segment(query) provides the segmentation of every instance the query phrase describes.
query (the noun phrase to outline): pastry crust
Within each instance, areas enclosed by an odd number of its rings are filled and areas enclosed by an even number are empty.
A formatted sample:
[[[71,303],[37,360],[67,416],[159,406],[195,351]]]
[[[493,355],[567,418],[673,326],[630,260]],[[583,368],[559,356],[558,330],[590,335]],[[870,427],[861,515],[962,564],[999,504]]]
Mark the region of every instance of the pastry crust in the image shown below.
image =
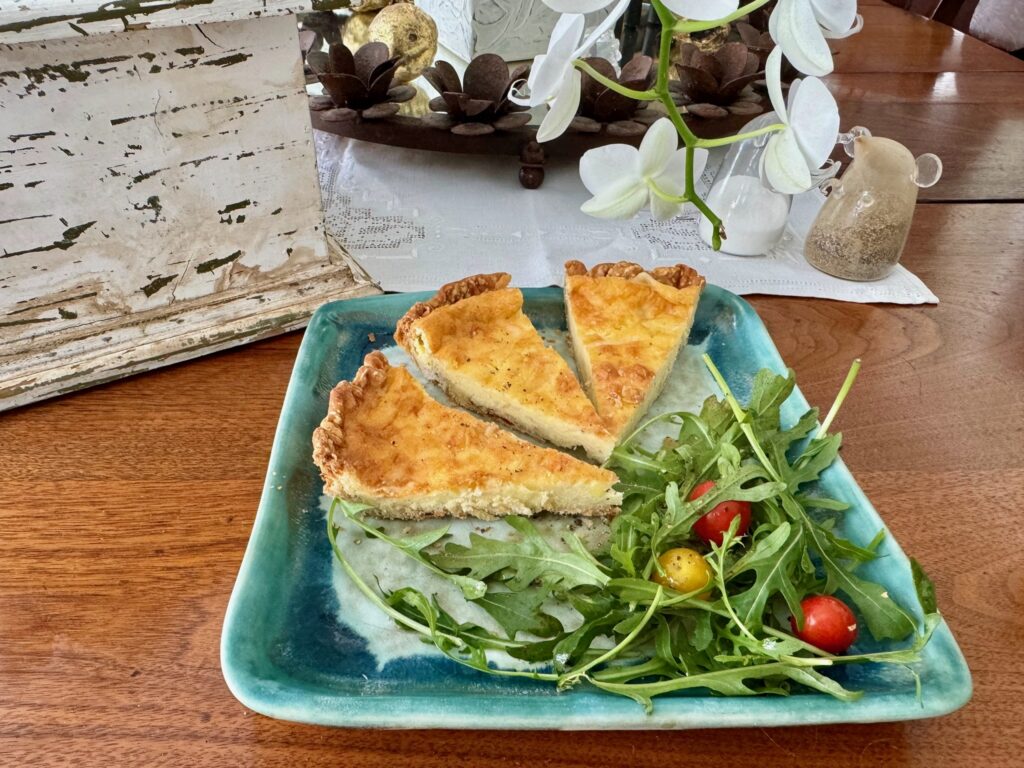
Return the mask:
[[[545,343],[523,311],[523,294],[517,289],[507,288],[507,273],[474,276],[443,287],[432,300],[415,305],[398,323],[395,337],[425,375],[440,385],[454,402],[478,412],[505,420],[521,431],[565,448],[581,447],[593,459],[604,462],[614,447],[614,439],[565,360]]]
[[[413,519],[447,516],[491,519],[511,514],[530,515],[543,511],[579,515],[614,514],[622,496],[611,487],[618,481],[614,473],[582,462],[556,450],[534,446],[497,427],[434,401],[404,367],[392,367],[381,352],[370,353],[351,381],[339,383],[331,392],[328,413],[313,434],[313,457],[323,476],[326,494],[372,505],[378,517]]]
[[[588,270],[580,261],[566,262],[565,294],[567,317],[578,367],[583,383],[612,434],[619,440],[632,429],[660,393],[681,347],[685,345],[705,280],[694,269],[682,264],[648,270],[632,262],[603,263]]]
[[[635,263],[623,261],[598,264],[588,270],[582,262],[574,260],[565,263],[565,277],[575,276],[635,278],[643,272],[662,284],[679,289],[694,286],[702,288],[706,283],[705,278],[688,265],[680,264],[648,270]]]
[[[412,326],[418,320],[425,317],[438,308],[453,305],[462,300],[485,293],[499,290],[507,287],[511,279],[510,273],[500,272],[471,276],[442,286],[432,299],[414,304],[399,321],[394,335],[397,342],[402,346],[406,346]]]

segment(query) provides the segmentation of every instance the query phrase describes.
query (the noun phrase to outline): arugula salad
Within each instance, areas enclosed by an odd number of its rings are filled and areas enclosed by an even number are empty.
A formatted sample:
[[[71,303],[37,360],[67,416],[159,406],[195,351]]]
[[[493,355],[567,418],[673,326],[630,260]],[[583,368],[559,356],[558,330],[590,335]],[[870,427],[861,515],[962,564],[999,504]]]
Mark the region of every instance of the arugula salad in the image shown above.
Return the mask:
[[[402,628],[417,633],[451,659],[483,673],[545,680],[562,691],[583,684],[633,699],[652,712],[654,697],[687,689],[705,689],[721,695],[788,694],[798,685],[848,701],[861,697],[828,674],[839,665],[872,663],[905,665],[921,685],[912,666],[940,620],[931,583],[915,561],[911,561],[921,610],[898,604],[881,585],[858,575],[859,567],[875,559],[885,531],[863,545],[842,538],[837,525],[849,504],[819,494],[815,481],[837,458],[842,437],[828,431],[860,368],[856,361],[823,421],[814,407],[785,427],[779,411],[796,386],[793,371],[782,377],[764,369],[755,376],[748,404],[741,406],[707,354],[704,361],[723,394],[707,398],[699,413],[673,412],[650,418],[616,449],[606,465],[617,473],[624,501],[606,544],[592,551],[570,530],[554,543],[527,518],[504,518],[516,535],[510,541],[472,533],[466,545],[449,541],[447,525],[402,538],[373,525],[371,507],[335,499],[327,516],[327,533],[337,562],[359,590]],[[411,585],[392,590],[377,588],[358,574],[338,539],[337,528],[345,520],[456,587],[461,598],[486,612],[503,632],[456,620],[438,598]],[[671,424],[674,435],[655,450],[641,447],[639,437],[658,424]],[[857,636],[892,642],[893,650],[857,653]],[[487,655],[499,651],[523,663],[521,669],[498,668]],[[564,624],[565,607],[579,616],[575,627]]]

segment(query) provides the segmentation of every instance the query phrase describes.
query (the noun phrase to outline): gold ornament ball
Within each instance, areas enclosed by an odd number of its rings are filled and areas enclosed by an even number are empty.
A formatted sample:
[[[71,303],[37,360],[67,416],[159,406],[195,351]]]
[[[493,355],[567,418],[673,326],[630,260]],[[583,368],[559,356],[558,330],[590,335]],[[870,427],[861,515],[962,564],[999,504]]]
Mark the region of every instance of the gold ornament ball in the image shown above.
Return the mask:
[[[342,41],[347,48],[353,53],[368,42],[370,41],[370,35],[369,28],[376,14],[370,13],[357,13],[347,18],[342,31]]]
[[[402,57],[394,78],[395,83],[408,83],[420,75],[424,69],[432,63],[437,50],[438,34],[435,22],[428,14],[408,2],[386,6],[376,14],[369,26],[369,41],[387,43],[392,56],[398,55]]]

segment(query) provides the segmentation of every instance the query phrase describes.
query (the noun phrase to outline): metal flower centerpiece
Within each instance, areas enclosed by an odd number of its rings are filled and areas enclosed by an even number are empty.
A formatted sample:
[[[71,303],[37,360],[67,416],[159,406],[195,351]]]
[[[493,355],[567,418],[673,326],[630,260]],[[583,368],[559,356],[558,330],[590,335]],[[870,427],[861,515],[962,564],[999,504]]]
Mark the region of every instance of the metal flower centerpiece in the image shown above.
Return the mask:
[[[508,64],[498,55],[486,53],[474,58],[466,68],[464,78],[460,79],[453,66],[442,59],[424,70],[423,76],[439,94],[428,103],[433,114],[424,119],[431,127],[447,129],[454,134],[464,136],[480,136],[493,133],[497,130],[510,130],[523,127],[531,121],[526,107],[512,103],[508,97],[513,85],[528,74],[530,65],[521,65],[510,71]]]
[[[332,122],[347,122],[360,118],[366,120],[387,118],[398,113],[400,103],[413,98],[417,92],[414,87],[407,85],[393,86],[393,79],[400,62],[400,56],[391,56],[387,45],[380,42],[372,42],[362,46],[353,54],[342,42],[331,44],[328,52],[314,51],[307,56],[307,62],[327,93],[326,98],[315,99],[311,104],[311,108],[324,111],[323,119]]]

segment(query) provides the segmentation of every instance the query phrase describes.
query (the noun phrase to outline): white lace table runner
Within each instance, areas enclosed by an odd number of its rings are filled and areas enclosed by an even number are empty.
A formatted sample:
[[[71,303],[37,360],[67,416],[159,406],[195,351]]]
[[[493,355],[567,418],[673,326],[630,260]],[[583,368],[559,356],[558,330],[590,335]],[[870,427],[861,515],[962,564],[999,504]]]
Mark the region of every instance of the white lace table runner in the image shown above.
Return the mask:
[[[815,191],[796,197],[784,240],[766,257],[742,257],[713,252],[698,236],[696,212],[661,224],[645,213],[629,221],[607,221],[585,216],[578,208],[589,196],[579,180],[576,162],[550,162],[542,188],[528,191],[518,184],[518,158],[465,156],[380,146],[316,131],[315,137],[327,229],[386,291],[435,290],[439,285],[478,272],[508,271],[515,285],[525,287],[561,284],[565,260],[578,259],[589,265],[606,261],[628,260],[650,267],[681,262],[692,265],[712,283],[738,293],[817,297],[855,302],[938,303],[937,297],[914,275],[900,266],[884,280],[866,283],[839,280],[813,269],[802,257],[803,237],[825,198]],[[716,150],[701,181],[705,192],[725,152]]]

